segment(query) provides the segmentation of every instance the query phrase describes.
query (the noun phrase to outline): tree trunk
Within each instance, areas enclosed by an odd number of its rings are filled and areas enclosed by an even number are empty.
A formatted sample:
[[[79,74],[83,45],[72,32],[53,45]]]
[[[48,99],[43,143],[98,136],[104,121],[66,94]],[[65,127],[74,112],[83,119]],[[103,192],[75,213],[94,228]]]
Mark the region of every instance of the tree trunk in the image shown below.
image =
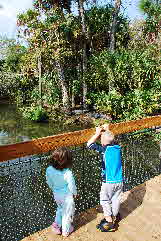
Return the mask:
[[[56,61],[56,65],[58,72],[59,82],[61,87],[62,93],[62,99],[64,111],[67,113],[71,112],[70,104],[70,100],[68,90],[68,86],[65,80],[64,71],[62,66],[59,60]]]
[[[42,107],[42,68],[41,57],[41,53],[40,56],[38,58],[38,65],[39,79],[39,88],[40,102],[40,107]]]
[[[83,87],[82,85],[83,89],[83,108],[86,109],[87,109],[87,102],[86,104],[87,100],[87,84],[85,82],[84,78],[84,74],[87,70],[87,63],[86,48],[86,43],[84,43],[83,46],[83,60],[82,64],[83,70]]]
[[[72,104],[72,108],[75,108],[75,94],[73,90],[72,92],[72,101],[71,99]]]
[[[85,82],[84,78],[84,74],[87,70],[87,56],[86,52],[87,46],[87,34],[86,29],[85,18],[84,11],[83,0],[79,0],[78,2],[79,8],[79,13],[81,18],[82,26],[83,43],[83,47],[82,62],[82,68],[83,72],[82,76],[83,82],[82,86],[83,90],[83,108],[86,109],[87,109],[87,103],[86,105],[87,99],[87,84]]]
[[[61,87],[62,96],[63,108],[65,113],[69,113],[71,112],[71,108],[69,95],[69,89],[67,83],[65,79],[64,70],[61,62],[60,57],[56,60],[56,65],[58,73],[59,83]],[[57,40],[58,45],[60,44],[60,40],[61,36],[60,36],[58,31],[55,31],[55,33]]]
[[[115,8],[113,16],[113,20],[111,30],[110,46],[110,51],[113,52],[114,52],[115,48],[116,41],[115,36],[116,33],[117,19],[120,9],[121,4],[121,0],[115,0]]]
[[[110,44],[110,48],[109,48],[111,52],[114,52],[115,50],[116,41],[115,37],[116,33],[117,19],[120,9],[121,4],[121,0],[115,0],[115,8],[113,16],[113,20],[111,30]],[[115,82],[110,81],[109,84],[109,95],[110,93],[114,88],[113,82],[114,83]]]

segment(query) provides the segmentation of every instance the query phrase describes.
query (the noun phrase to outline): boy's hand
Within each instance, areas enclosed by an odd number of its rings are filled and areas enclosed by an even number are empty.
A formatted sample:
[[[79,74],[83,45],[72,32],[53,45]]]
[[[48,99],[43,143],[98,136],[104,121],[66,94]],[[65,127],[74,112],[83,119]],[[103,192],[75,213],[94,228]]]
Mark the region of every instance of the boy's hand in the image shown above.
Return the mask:
[[[103,129],[102,127],[96,127],[96,135],[100,136]]]
[[[102,124],[102,129],[105,131],[109,131],[109,124],[104,124],[103,126]]]
[[[94,135],[88,140],[87,145],[88,146],[89,146],[93,143],[94,143],[98,140],[101,135],[102,130],[103,131],[102,127],[96,127],[96,131]]]

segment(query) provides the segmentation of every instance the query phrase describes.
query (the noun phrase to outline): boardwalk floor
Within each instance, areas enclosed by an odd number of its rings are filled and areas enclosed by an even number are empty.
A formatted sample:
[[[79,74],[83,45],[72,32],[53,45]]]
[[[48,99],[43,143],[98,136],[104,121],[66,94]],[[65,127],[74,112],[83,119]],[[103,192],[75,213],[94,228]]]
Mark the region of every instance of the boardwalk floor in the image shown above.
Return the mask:
[[[67,238],[63,238],[62,236],[56,236],[52,231],[50,227],[34,234],[28,237],[23,239],[23,241],[58,241],[66,239],[76,241],[157,241],[161,241],[161,175],[160,175],[133,189],[123,194],[123,198],[121,206],[121,214],[123,218],[120,222],[119,226],[117,231],[112,233],[102,233],[98,231],[95,227],[98,222],[102,219],[102,215],[101,211],[99,207],[93,208],[84,213],[77,217],[75,221],[76,225],[76,231]]]

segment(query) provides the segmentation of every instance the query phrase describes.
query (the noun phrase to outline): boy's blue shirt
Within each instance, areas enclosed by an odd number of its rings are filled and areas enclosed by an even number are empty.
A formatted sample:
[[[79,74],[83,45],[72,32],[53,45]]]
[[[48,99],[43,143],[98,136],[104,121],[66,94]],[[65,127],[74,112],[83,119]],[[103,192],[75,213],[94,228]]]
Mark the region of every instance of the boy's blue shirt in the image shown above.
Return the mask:
[[[102,174],[101,172],[102,178],[102,182],[109,183],[118,183],[123,182],[122,168],[121,151],[121,147],[118,145],[107,145],[104,147],[95,143],[93,143],[89,145],[88,148],[96,151],[101,154],[102,168]]]

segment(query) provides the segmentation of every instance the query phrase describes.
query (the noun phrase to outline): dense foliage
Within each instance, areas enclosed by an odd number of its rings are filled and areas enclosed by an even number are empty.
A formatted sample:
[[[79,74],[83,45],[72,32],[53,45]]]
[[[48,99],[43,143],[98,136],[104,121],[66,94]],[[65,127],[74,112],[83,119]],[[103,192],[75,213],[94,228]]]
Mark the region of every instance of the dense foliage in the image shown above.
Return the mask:
[[[92,5],[85,10],[82,1],[78,1],[78,11],[79,15],[74,14],[71,9],[72,1],[54,1],[46,0],[42,1],[36,0],[33,8],[18,16],[19,36],[27,41],[27,46],[24,47],[11,40],[1,40],[0,44],[3,45],[3,57],[1,50],[0,65],[0,96],[9,96],[15,99],[19,105],[27,104],[32,106],[24,110],[25,117],[35,120],[45,119],[46,115],[43,107],[49,107],[53,109],[61,109],[68,112],[77,105],[83,102],[90,107],[95,106],[98,111],[108,113],[115,119],[134,119],[160,111],[161,85],[159,55],[159,42],[161,38],[159,31],[161,21],[160,16],[160,6],[157,1],[147,0],[140,0],[140,8],[146,15],[146,19],[131,23],[119,12],[121,1],[114,5],[97,6],[96,4]],[[113,47],[111,49],[111,43],[115,39]]]

